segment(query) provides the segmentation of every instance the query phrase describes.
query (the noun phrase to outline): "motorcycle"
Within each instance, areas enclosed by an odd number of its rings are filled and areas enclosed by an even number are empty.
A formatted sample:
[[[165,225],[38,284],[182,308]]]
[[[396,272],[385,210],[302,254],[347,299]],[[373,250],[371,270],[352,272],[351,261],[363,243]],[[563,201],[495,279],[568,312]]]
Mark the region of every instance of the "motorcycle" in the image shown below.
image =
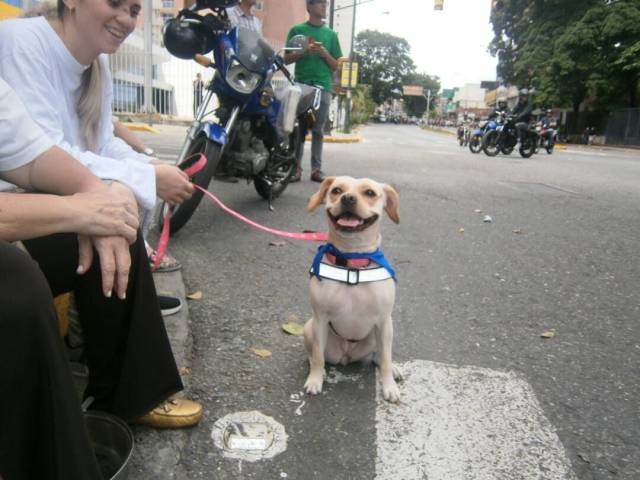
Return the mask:
[[[552,154],[555,145],[556,133],[555,126],[556,128],[556,123],[552,122],[546,125],[542,122],[538,122],[536,126],[536,130],[538,134],[539,138],[538,148],[544,148],[548,154]]]
[[[459,145],[462,146],[466,146],[468,143],[470,139],[470,130],[469,125],[465,124],[459,127],[458,128],[458,137]]]
[[[272,201],[284,192],[295,172],[297,154],[302,145],[301,129],[312,121],[314,112],[320,107],[321,89],[306,85],[296,85],[283,60],[257,32],[240,27],[231,28],[225,9],[230,0],[208,0],[206,7],[215,13],[202,16],[195,12],[199,5],[180,12],[177,17],[166,24],[164,30],[165,45],[171,53],[182,58],[189,58],[178,40],[185,30],[190,28],[197,33],[202,54],[213,50],[213,60],[201,54],[192,55],[193,59],[204,67],[216,69],[188,132],[177,161],[179,166],[202,154],[206,159],[206,165],[190,179],[195,184],[207,190],[212,178],[235,181],[242,177],[253,184],[257,193],[269,203],[269,209],[273,210]],[[180,230],[193,215],[203,196],[203,192],[196,189],[191,198],[172,209],[170,224],[171,235]],[[288,87],[282,92],[274,92],[271,80],[276,71],[282,71],[288,82]],[[307,37],[297,35],[284,51],[300,51],[306,47]],[[217,98],[217,108],[209,110],[213,98]]]
[[[518,144],[518,133],[514,118],[510,116],[506,116],[503,124],[499,124],[496,129],[485,133],[482,140],[482,150],[490,157],[496,156],[500,152],[509,155]],[[528,129],[523,136],[522,140],[519,145],[519,153],[524,158],[528,158],[532,156],[538,142],[538,136],[534,130]]]
[[[487,131],[495,130],[498,124],[496,120],[490,119],[492,120],[483,121],[479,124],[477,129],[474,130],[469,141],[469,148],[472,153],[479,153],[482,149],[482,139],[484,135]]]

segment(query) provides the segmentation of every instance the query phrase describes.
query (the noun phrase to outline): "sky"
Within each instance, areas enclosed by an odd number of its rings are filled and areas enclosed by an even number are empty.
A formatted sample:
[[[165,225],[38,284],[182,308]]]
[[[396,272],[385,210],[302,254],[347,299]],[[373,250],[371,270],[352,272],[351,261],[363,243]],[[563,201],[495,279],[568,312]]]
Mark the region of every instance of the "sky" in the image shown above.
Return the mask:
[[[493,36],[490,20],[491,0],[444,0],[444,10],[434,11],[434,0],[375,0],[358,6],[356,12],[356,32],[368,29],[386,32],[406,39],[411,46],[411,55],[419,72],[440,76],[442,88],[451,88],[470,83],[479,83],[483,80],[495,80],[497,60],[486,51]]]

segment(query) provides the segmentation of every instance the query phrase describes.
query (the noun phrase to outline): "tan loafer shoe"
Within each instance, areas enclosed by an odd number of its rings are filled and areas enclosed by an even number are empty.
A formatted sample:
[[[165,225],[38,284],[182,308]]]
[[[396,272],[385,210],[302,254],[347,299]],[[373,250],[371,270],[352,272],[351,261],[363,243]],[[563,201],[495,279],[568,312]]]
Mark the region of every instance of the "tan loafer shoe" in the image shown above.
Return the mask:
[[[194,401],[182,398],[174,398],[164,402],[150,412],[137,419],[135,423],[148,426],[155,428],[184,428],[196,425],[202,417],[203,413],[203,409],[201,405]]]

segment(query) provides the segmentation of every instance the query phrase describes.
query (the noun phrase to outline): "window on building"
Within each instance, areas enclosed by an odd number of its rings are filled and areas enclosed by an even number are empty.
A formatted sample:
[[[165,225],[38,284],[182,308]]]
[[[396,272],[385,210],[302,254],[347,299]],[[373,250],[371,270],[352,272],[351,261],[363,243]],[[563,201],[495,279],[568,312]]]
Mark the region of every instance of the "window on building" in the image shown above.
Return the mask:
[[[173,0],[162,0],[162,7],[165,8],[174,8],[175,5],[175,1]]]

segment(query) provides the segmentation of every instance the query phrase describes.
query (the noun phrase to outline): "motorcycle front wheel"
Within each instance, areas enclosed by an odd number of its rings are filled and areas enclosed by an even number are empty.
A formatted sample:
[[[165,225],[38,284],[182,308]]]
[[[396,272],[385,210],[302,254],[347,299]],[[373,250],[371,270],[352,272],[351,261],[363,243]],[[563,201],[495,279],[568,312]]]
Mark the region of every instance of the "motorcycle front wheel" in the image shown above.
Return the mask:
[[[469,149],[472,153],[476,154],[480,152],[482,148],[482,136],[478,135],[474,135],[469,142]]]
[[[207,189],[219,162],[221,151],[221,146],[211,141],[204,135],[199,135],[192,143],[185,158],[187,159],[192,156],[199,153],[203,154],[207,160],[205,167],[197,173],[191,179],[192,183],[201,187]],[[202,191],[196,189],[191,198],[181,204],[174,207],[170,222],[170,233],[172,235],[179,231],[187,222],[192,216],[199,204],[204,194]]]
[[[555,142],[554,141],[553,139],[547,139],[546,143],[545,148],[548,154],[552,154],[554,147]]]
[[[523,140],[521,146],[520,144],[519,151],[520,155],[524,158],[529,158],[535,153],[536,145],[539,140],[532,135],[526,135]]]
[[[270,162],[264,172],[259,176],[254,179],[254,186],[258,194],[265,200],[274,199],[280,196],[287,187],[295,171],[297,154],[298,149],[303,147],[300,141],[300,130],[297,125],[289,137],[289,143],[287,151],[282,153],[272,154],[275,160]]]
[[[482,139],[482,149],[487,156],[494,157],[498,154],[500,150],[499,139],[499,134],[496,130],[491,130],[484,135]]]

